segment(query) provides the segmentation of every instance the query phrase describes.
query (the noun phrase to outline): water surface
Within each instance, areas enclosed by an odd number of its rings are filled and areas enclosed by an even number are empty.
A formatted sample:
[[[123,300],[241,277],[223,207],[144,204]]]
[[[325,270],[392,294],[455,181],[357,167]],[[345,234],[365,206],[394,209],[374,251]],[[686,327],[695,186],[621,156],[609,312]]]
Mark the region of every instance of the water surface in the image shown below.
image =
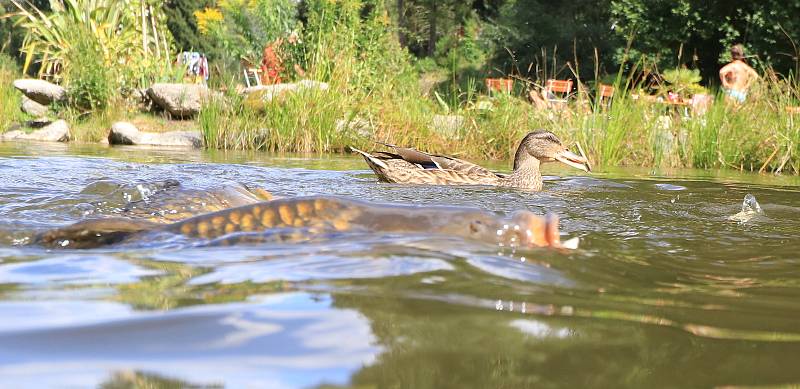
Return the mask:
[[[795,178],[713,171],[620,169],[584,176],[548,164],[544,193],[480,187],[417,187],[378,183],[360,159],[343,156],[272,155],[263,153],[203,152],[80,145],[0,144],[0,149],[0,333],[0,386],[9,387],[277,387],[391,387],[414,388],[470,387],[545,388],[604,387],[775,387],[800,385],[800,181]],[[211,247],[158,243],[137,247],[53,251],[25,244],[34,233],[89,218],[115,215],[130,202],[147,198],[154,183],[175,179],[185,189],[210,190],[238,182],[264,188],[282,196],[333,194],[383,203],[452,205],[482,208],[504,214],[520,209],[561,215],[563,237],[581,237],[581,247],[576,251],[510,250],[457,238],[424,234],[364,234],[334,240]],[[756,197],[764,212],[745,221],[733,220],[748,193]]]

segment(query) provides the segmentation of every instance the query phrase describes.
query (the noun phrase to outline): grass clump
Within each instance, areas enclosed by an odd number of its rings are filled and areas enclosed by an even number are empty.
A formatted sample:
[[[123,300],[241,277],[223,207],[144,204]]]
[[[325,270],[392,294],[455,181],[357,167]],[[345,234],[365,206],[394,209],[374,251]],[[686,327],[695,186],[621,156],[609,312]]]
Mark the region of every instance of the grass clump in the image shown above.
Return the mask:
[[[25,114],[20,110],[21,102],[21,94],[13,87],[12,83],[19,75],[19,69],[11,57],[3,53],[0,53],[0,132],[5,132],[13,123],[21,121],[25,119]]]

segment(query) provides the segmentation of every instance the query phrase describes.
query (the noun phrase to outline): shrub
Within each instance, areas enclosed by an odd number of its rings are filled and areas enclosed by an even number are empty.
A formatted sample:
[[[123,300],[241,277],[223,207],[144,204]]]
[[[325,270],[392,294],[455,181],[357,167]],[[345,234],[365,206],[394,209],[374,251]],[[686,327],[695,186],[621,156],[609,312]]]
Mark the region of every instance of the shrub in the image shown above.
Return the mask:
[[[82,39],[75,39],[75,44],[67,54],[67,61],[69,65],[66,70],[68,97],[69,105],[83,111],[96,111],[105,109],[108,105],[114,86],[110,72],[104,61],[102,51],[92,40]],[[82,28],[76,28],[76,34],[80,36]]]

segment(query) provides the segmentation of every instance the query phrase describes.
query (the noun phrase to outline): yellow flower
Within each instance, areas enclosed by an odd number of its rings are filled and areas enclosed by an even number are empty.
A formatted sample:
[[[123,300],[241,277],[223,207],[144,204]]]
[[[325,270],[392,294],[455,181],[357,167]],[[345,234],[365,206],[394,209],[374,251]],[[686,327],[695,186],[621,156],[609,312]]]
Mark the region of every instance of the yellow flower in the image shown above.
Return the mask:
[[[215,8],[210,8],[206,7],[203,11],[195,11],[194,16],[196,17],[199,30],[203,34],[207,34],[209,30],[209,26],[214,24],[223,20],[223,16],[219,9]]]

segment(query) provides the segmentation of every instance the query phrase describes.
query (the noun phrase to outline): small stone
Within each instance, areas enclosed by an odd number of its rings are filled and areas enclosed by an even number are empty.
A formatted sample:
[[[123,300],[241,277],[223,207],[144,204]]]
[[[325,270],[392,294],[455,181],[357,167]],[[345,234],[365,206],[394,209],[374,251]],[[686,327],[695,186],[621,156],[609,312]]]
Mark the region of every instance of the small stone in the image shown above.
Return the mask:
[[[114,145],[142,145],[165,146],[175,146],[201,148],[203,144],[202,137],[199,131],[175,131],[160,133],[145,132],[141,131],[133,124],[126,122],[117,122],[112,125],[108,138],[108,143]]]
[[[66,121],[63,120],[59,120],[30,133],[26,133],[20,130],[10,131],[2,134],[1,139],[5,141],[10,140],[23,140],[46,141],[68,142],[70,137],[69,127]]]
[[[13,86],[22,92],[25,96],[38,103],[44,105],[48,105],[56,101],[63,101],[66,97],[66,90],[62,87],[44,80],[34,79],[18,79],[13,82]]]
[[[35,117],[43,117],[47,115],[48,111],[48,107],[37,102],[24,95],[23,94],[21,108],[22,111]]]

